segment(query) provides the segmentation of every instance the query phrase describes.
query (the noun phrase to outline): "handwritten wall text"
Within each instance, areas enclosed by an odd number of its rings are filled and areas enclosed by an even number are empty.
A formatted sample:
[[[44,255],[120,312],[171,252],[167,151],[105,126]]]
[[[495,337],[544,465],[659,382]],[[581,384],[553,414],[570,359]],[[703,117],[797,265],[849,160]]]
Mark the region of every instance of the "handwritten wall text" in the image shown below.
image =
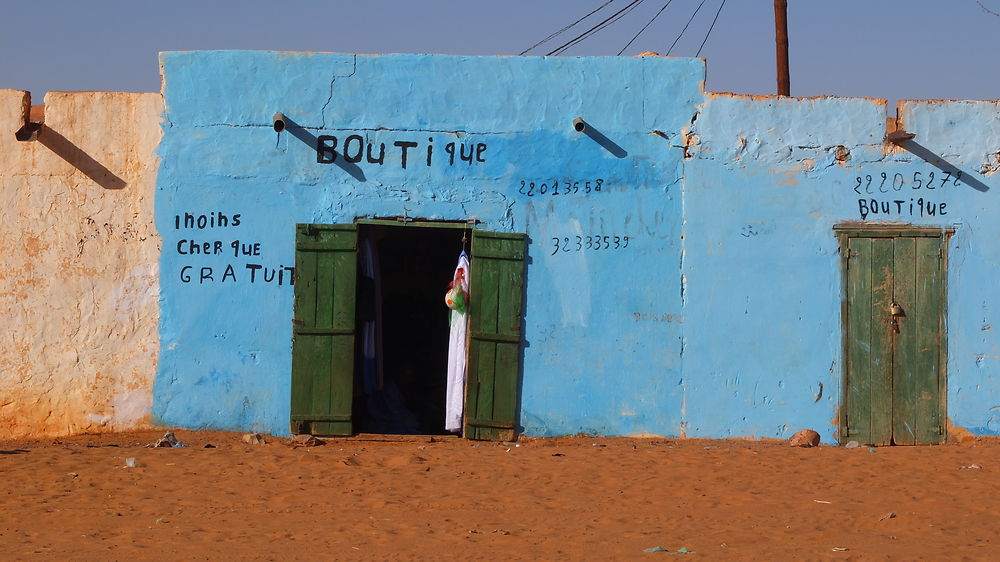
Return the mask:
[[[424,164],[429,168],[436,159],[452,166],[464,163],[468,165],[486,163],[487,143],[470,143],[458,142],[438,143],[445,155],[436,155],[434,137],[428,137],[424,144],[413,140],[398,140],[391,143],[388,158],[404,169],[415,162]],[[386,164],[387,143],[366,141],[362,135],[354,134],[345,137],[342,143],[340,137],[332,135],[321,135],[317,137],[316,153],[318,163],[329,164],[337,162],[338,158],[353,164],[364,162],[381,166]]]

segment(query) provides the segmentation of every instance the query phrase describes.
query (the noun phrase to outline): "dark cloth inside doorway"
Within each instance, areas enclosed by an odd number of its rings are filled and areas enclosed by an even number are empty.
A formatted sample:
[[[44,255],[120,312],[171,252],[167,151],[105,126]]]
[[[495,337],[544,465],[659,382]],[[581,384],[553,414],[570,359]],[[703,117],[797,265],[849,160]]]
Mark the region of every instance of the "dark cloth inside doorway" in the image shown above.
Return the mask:
[[[444,435],[449,319],[449,310],[443,302],[459,252],[463,249],[461,229],[405,226],[362,225],[359,230],[361,263],[358,269],[357,330],[359,337],[354,390],[354,430],[361,433]],[[374,276],[366,275],[365,244],[373,249],[366,254],[375,261]]]

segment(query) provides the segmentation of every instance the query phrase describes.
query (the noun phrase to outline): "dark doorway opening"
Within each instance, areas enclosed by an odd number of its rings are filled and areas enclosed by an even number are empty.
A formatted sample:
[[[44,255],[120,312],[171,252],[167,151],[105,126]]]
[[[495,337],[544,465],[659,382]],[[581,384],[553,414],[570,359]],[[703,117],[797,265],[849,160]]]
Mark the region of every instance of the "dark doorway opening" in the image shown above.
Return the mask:
[[[455,228],[409,225],[403,226],[360,224],[358,230],[357,331],[353,412],[354,430],[359,433],[444,435],[449,325],[449,310],[443,301],[454,272],[459,254],[463,249],[463,229]]]

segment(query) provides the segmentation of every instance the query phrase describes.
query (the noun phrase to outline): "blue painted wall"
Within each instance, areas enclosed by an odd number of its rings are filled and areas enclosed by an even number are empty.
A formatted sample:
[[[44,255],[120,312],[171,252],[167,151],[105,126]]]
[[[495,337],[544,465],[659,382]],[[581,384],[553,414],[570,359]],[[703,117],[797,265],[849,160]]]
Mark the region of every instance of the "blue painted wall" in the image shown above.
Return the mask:
[[[681,422],[680,353],[682,318],[679,275],[681,218],[679,133],[701,100],[702,62],[689,59],[545,59],[222,52],[164,53],[166,115],[157,196],[157,225],[164,239],[162,258],[161,357],[154,395],[154,416],[164,424],[288,433],[292,288],[262,281],[262,269],[251,283],[248,265],[278,268],[292,265],[295,222],[352,222],[356,217],[401,215],[442,220],[478,219],[484,229],[525,232],[530,236],[522,422],[529,434],[674,432]],[[387,149],[384,164],[318,164],[312,136],[331,135],[350,156],[360,144],[342,145],[352,133]],[[187,240],[260,243],[260,256],[180,255],[177,242]],[[630,237],[628,248],[577,252],[575,238],[600,235]],[[184,213],[195,216],[223,213],[229,227],[184,229]],[[308,129],[305,134],[274,133],[270,118],[278,110]],[[446,153],[448,143],[487,147],[470,163]],[[575,133],[571,120],[582,115],[604,138]],[[406,169],[395,141],[420,143],[408,152]],[[570,240],[570,251],[556,250],[554,239]],[[579,183],[573,196],[565,193],[565,182]],[[202,268],[211,268],[212,280],[199,281]],[[426,145],[434,146],[431,165],[426,165]]]
[[[985,435],[1000,431],[1000,387],[997,383],[992,316],[999,294],[993,278],[1000,267],[1000,212],[994,202],[1000,183],[995,175],[982,173],[1000,150],[1000,104],[989,102],[905,102],[900,111],[900,127],[917,135],[913,149],[937,161],[936,155],[963,172],[959,180],[911,152],[885,144],[885,108],[882,100],[832,98],[792,99],[708,94],[693,128],[697,140],[684,167],[686,307],[685,388],[688,435],[717,437],[750,435],[782,437],[805,426],[819,430],[827,442],[835,440],[843,367],[840,315],[841,269],[833,225],[845,222],[895,223],[956,228],[949,252],[948,290],[948,412],[952,423]],[[874,200],[891,204],[890,215],[863,212]],[[921,199],[935,204],[935,216],[919,213]]]
[[[991,273],[1000,265],[1000,218],[989,202],[996,192],[995,154],[1000,148],[1000,112],[995,102],[907,103],[900,114],[922,145],[965,171],[968,181],[934,190],[912,190],[913,181],[941,171],[909,152],[885,147],[885,102],[865,99],[778,99],[702,93],[705,66],[699,59],[462,57],[415,55],[369,56],[256,52],[188,52],[162,54],[166,110],[156,204],[157,225],[164,240],[161,261],[161,353],[154,393],[154,416],[160,423],[195,428],[243,429],[288,434],[292,292],[286,268],[294,265],[294,223],[350,222],[359,217],[403,215],[428,219],[481,221],[481,229],[528,232],[529,252],[521,422],[528,435],[647,433],[698,436],[782,436],[807,425],[834,440],[841,371],[839,259],[833,225],[862,219],[955,227],[949,274],[949,412],[954,422],[984,434],[1000,431],[992,309],[999,305]],[[907,195],[947,203],[947,216],[861,216],[854,178],[907,177]],[[384,163],[317,164],[315,136],[336,136],[340,153],[386,144]],[[577,237],[629,236],[628,248],[576,251]],[[274,133],[270,116],[280,111],[306,129]],[[221,244],[220,254],[186,255],[190,240]],[[571,124],[580,115],[599,134],[577,134]],[[471,161],[461,160],[461,147],[485,147]],[[414,142],[404,169],[399,142]],[[580,192],[566,196],[565,182],[579,182]],[[234,256],[233,240],[254,254]],[[217,225],[198,228],[200,215]],[[452,164],[448,144],[458,147]]]

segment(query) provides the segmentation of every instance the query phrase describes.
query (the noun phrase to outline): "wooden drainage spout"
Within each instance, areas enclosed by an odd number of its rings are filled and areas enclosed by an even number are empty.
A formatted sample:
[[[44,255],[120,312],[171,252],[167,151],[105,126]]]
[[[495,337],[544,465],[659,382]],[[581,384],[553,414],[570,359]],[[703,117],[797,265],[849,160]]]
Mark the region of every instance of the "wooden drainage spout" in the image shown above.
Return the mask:
[[[37,140],[37,137],[44,123],[45,105],[30,105],[30,94],[28,94],[22,119],[23,126],[15,132],[15,138],[19,141],[30,141]]]

